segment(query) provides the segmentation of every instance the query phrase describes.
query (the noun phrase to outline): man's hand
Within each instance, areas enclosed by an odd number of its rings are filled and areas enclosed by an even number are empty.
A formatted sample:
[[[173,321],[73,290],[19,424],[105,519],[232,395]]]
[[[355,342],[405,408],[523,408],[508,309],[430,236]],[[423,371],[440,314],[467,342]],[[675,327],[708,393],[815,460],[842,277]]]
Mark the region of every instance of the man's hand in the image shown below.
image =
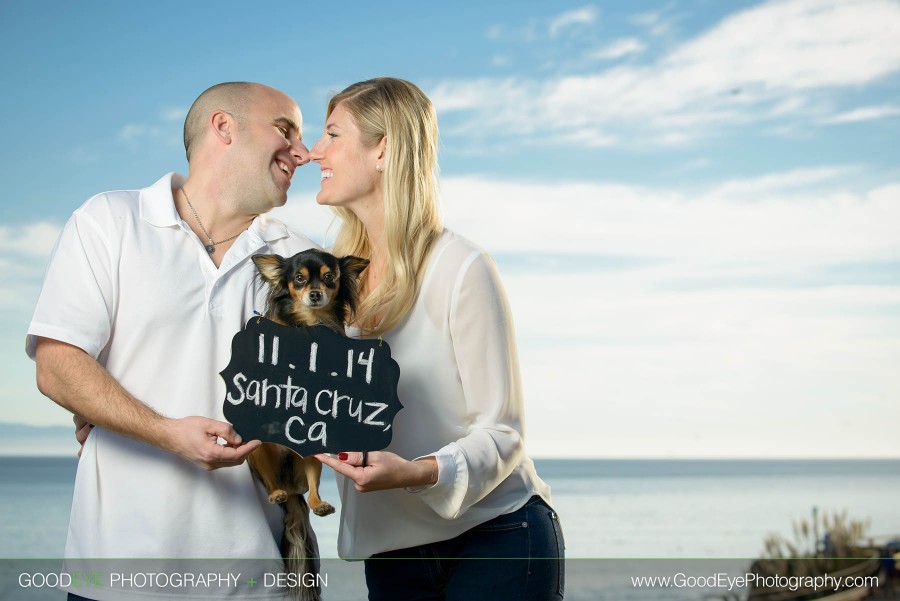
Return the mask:
[[[209,471],[220,468],[239,465],[262,443],[256,439],[245,444],[230,424],[198,416],[192,416],[179,419],[170,420],[166,427],[165,444],[164,448]],[[226,444],[219,444],[218,438],[223,439]]]
[[[240,437],[230,424],[196,416],[172,420],[169,429],[170,440],[168,446],[168,450],[209,471],[220,468],[240,465],[252,451],[260,446],[260,441],[252,441],[243,445]],[[75,436],[80,445],[77,457],[81,456],[83,446],[94,426],[78,415],[73,415],[76,431]],[[218,443],[220,437],[227,442],[223,445]]]

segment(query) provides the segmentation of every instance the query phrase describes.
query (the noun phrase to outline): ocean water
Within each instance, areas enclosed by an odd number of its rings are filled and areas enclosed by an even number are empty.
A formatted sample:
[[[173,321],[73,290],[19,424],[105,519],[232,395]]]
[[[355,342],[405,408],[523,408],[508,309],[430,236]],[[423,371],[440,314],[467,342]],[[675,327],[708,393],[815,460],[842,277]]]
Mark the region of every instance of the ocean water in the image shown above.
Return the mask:
[[[585,592],[585,574],[622,570],[617,560],[643,558],[662,560],[707,558],[719,561],[758,557],[766,535],[776,533],[791,537],[793,520],[808,518],[815,507],[821,512],[846,512],[850,518],[870,520],[869,535],[900,537],[900,460],[537,460],[538,473],[552,486],[554,505],[560,515],[566,540],[570,586],[566,599],[592,599],[595,592]],[[64,547],[76,460],[71,457],[1,457],[0,462],[0,558],[60,558]],[[337,517],[313,518],[323,557],[336,557]],[[339,498],[329,469],[323,475],[322,497],[339,507]]]

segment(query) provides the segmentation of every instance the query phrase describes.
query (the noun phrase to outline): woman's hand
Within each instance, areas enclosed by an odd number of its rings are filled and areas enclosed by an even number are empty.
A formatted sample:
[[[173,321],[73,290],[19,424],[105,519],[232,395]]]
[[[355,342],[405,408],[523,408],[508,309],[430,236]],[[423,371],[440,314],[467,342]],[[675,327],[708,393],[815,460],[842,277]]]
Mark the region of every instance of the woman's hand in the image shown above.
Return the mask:
[[[438,476],[437,462],[432,456],[412,461],[407,460],[391,452],[373,451],[366,453],[365,465],[363,468],[363,453],[359,452],[340,453],[337,459],[325,454],[314,455],[317,459],[353,481],[358,492],[365,492],[410,487],[423,487],[436,484]]]
[[[76,441],[80,444],[77,455],[80,458],[85,443],[87,438],[94,426],[82,417],[74,413],[73,417],[73,421],[75,425],[75,433]]]

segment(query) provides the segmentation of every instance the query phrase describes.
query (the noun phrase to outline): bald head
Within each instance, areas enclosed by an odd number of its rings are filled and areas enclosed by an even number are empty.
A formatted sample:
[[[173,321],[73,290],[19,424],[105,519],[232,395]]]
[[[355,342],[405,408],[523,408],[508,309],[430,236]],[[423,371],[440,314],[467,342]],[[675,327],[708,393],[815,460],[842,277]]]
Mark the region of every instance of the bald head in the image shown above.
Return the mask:
[[[244,127],[249,106],[255,94],[264,87],[260,84],[244,82],[228,82],[215,85],[207,89],[195,100],[186,117],[184,127],[184,143],[188,162],[191,158],[192,149],[203,137],[206,131],[208,116],[216,111],[222,110],[231,114],[237,122],[239,129]]]

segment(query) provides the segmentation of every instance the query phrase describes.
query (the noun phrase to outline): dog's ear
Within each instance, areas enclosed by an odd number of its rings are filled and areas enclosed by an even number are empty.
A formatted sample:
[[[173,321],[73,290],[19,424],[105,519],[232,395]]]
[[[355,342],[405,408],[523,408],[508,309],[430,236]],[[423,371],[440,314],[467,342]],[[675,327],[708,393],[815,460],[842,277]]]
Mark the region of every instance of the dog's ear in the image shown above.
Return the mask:
[[[262,254],[252,255],[252,259],[263,278],[273,287],[279,285],[280,280],[286,260],[279,255],[275,254],[268,255]]]
[[[342,277],[346,274],[357,280],[362,271],[369,265],[370,261],[367,259],[349,255],[340,259],[339,263]]]

